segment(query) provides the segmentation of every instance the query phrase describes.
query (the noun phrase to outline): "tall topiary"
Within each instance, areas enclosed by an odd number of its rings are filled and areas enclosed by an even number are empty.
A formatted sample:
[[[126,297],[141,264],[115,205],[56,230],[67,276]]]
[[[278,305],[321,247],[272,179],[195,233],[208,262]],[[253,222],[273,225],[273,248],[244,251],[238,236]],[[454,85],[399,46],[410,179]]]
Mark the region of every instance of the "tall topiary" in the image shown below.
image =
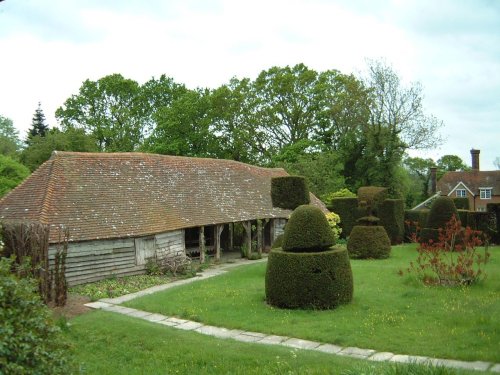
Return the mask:
[[[459,215],[452,199],[447,196],[440,196],[435,199],[431,206],[425,227],[421,230],[420,243],[427,243],[430,241],[434,242],[438,241],[439,235],[439,228],[443,228],[443,230],[454,215],[459,220]]]
[[[385,199],[379,207],[378,212],[378,216],[380,219],[380,223],[385,229],[390,239],[392,245],[396,245],[402,243],[404,238],[404,201],[401,199]]]
[[[342,229],[341,238],[347,238],[349,235],[353,227],[356,225],[356,221],[359,217],[357,213],[358,201],[357,197],[340,197],[332,199],[329,209],[339,215],[341,220],[340,222],[340,226]]]
[[[292,210],[299,206],[310,202],[309,190],[305,178],[300,176],[285,176],[281,177],[275,177],[271,179],[271,197],[273,206],[276,207]]]
[[[388,189],[383,187],[369,186],[364,187],[360,187],[358,190],[358,204],[360,208],[363,207],[366,209],[365,215],[368,216],[372,215],[377,217],[379,207],[386,199],[388,195]]]
[[[282,248],[272,249],[269,255],[265,281],[266,299],[269,304],[279,307],[292,308],[302,308],[329,309],[351,301],[353,293],[353,281],[349,258],[345,249],[333,247],[334,237],[324,214],[319,208],[309,205],[303,205],[294,210],[285,228]]]

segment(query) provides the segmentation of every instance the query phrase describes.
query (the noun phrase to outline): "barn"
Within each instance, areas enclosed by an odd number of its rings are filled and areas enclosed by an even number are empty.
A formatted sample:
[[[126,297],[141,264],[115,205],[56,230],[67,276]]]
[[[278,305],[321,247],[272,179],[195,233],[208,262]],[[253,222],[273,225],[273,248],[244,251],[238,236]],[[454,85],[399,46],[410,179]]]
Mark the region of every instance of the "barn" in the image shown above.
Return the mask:
[[[0,200],[0,220],[4,222],[28,221],[50,225],[49,255],[53,256],[59,238],[58,227],[68,227],[70,235],[66,268],[66,277],[70,285],[91,282],[114,275],[123,276],[144,273],[148,259],[203,255],[207,250],[219,259],[221,252],[230,251],[237,246],[250,246],[254,243],[261,248],[268,248],[276,236],[281,233],[291,211],[273,207],[270,194],[271,178],[288,175],[283,169],[257,167],[234,161],[137,153],[80,153],[55,151],[49,160],[42,165],[20,185]],[[311,194],[311,203],[327,211],[321,202]],[[235,235],[242,228],[243,236]]]

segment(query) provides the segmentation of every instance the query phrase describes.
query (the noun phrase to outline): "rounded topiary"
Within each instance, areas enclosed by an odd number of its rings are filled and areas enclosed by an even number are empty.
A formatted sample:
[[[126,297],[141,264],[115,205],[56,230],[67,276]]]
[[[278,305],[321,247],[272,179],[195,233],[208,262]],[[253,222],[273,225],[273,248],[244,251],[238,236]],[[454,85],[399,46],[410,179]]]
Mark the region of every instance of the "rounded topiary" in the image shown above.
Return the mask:
[[[266,300],[271,305],[284,308],[303,308],[326,309],[333,308],[339,305],[349,303],[353,296],[353,277],[348,254],[344,248],[333,248],[329,250],[317,253],[299,253],[287,252],[280,249],[273,249],[269,255],[265,282]]]
[[[296,208],[293,212],[285,228],[282,247],[284,251],[295,252],[319,252],[329,249],[335,242],[334,235],[330,227],[323,211],[317,207],[312,205],[303,205]]]
[[[391,242],[383,226],[371,226],[359,225],[354,227],[348,240],[347,245],[347,249],[351,258],[361,259],[365,259],[369,258],[374,259],[383,259],[389,257],[391,249]]]
[[[271,180],[271,196],[273,207],[277,207],[292,210],[299,206],[310,202],[310,197],[306,179],[300,176],[284,176],[280,177],[273,177]]]

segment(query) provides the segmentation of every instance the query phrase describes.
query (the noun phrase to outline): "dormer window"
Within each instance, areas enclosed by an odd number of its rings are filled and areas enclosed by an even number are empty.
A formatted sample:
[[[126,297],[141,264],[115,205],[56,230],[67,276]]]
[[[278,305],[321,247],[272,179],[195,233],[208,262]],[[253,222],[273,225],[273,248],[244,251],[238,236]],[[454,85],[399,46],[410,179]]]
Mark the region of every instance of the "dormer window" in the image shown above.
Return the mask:
[[[480,199],[491,199],[492,193],[492,188],[479,188],[480,192]]]
[[[466,190],[464,189],[457,189],[456,192],[456,197],[460,197],[462,198],[466,197]]]

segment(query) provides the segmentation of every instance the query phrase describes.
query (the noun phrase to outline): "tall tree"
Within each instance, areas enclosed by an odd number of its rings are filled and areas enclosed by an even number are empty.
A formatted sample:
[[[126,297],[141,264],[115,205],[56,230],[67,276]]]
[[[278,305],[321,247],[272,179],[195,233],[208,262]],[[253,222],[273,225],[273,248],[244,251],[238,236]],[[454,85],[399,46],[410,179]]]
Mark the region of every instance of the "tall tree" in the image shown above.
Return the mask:
[[[456,155],[445,155],[437,160],[436,164],[438,169],[437,174],[438,179],[442,177],[446,172],[453,171],[466,171],[471,169],[465,164],[461,158]]]
[[[22,146],[22,142],[20,141],[19,134],[17,130],[14,126],[12,120],[4,116],[0,115],[0,154],[12,157],[12,158],[17,159],[18,153]]]
[[[31,128],[29,129],[27,142],[28,144],[33,137],[37,136],[44,137],[49,130],[49,126],[46,124],[46,120],[45,116],[41,107],[41,103],[39,102],[34,114],[32,121]]]
[[[126,78],[119,74],[112,74],[95,81],[85,80],[81,86],[77,95],[72,95],[56,112],[56,117],[65,129],[74,128],[83,128],[85,132],[94,136],[100,151],[134,151],[141,145],[144,135],[145,114],[141,105],[139,93],[140,88],[137,82]]]
[[[418,157],[407,157],[404,161],[404,165],[412,176],[416,177],[416,179],[421,187],[414,190],[418,190],[419,194],[414,194],[416,201],[420,202],[424,200],[429,197],[430,173],[430,168],[436,166],[436,163],[430,158],[425,159]]]

